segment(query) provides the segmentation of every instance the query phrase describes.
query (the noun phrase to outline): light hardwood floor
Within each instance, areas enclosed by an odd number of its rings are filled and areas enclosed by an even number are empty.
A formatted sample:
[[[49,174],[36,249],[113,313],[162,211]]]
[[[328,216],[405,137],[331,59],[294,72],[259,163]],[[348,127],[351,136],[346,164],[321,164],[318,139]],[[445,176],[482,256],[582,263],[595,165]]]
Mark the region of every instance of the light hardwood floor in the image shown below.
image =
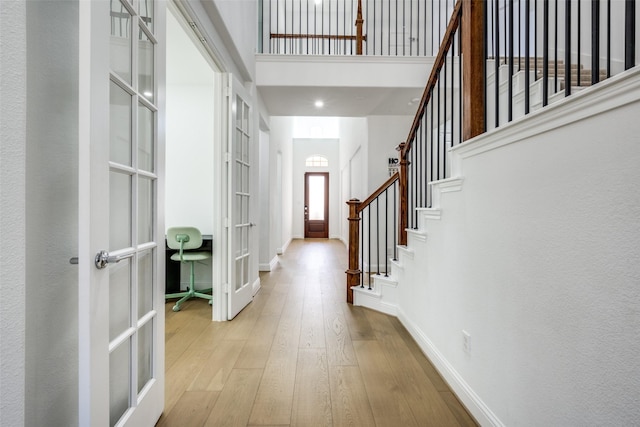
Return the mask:
[[[174,314],[171,303],[166,303],[166,395],[165,410],[157,426],[430,426],[472,426],[476,424],[397,319],[374,311],[349,305],[345,301],[346,247],[337,240],[293,240],[273,272],[260,274],[262,288],[254,299],[232,322],[212,322],[210,307],[205,299],[185,302],[180,312]]]

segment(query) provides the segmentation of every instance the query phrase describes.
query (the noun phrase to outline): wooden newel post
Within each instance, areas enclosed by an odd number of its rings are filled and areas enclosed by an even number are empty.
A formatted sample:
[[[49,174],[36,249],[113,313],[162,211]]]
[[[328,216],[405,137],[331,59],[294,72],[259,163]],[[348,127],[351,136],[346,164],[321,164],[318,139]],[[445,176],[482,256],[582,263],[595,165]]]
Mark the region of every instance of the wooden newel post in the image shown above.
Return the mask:
[[[363,39],[364,41],[363,32],[363,25],[364,21],[362,15],[362,5],[361,0],[358,0],[357,14],[357,18],[355,23],[356,27],[356,55],[362,55],[363,51]]]
[[[398,229],[398,245],[407,245],[407,234],[406,230],[408,221],[408,190],[407,167],[409,163],[407,159],[407,154],[405,150],[406,142],[401,142],[397,149],[399,152],[400,161],[399,176],[399,206]]]
[[[357,210],[360,204],[359,199],[352,199],[347,202],[349,206],[349,238],[348,255],[349,259],[348,270],[346,271],[347,277],[347,302],[353,304],[353,292],[351,288],[353,286],[357,286],[360,282],[361,270],[359,266],[359,260],[358,256],[359,252],[359,239],[360,241],[359,230],[360,216]]]
[[[462,4],[462,19],[461,23],[462,35],[462,75],[463,111],[462,118],[463,122],[462,139],[465,141],[485,132],[485,101],[484,68],[485,55],[484,51],[485,29],[485,0],[464,0]]]

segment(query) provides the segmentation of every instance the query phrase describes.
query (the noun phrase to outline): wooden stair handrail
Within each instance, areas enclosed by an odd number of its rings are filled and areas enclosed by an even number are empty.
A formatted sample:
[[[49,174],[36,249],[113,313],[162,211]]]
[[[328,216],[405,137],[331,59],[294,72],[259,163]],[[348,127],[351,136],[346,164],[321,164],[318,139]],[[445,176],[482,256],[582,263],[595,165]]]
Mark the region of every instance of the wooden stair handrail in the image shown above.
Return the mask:
[[[399,172],[396,172],[366,199],[362,202],[359,203],[356,213],[360,213],[376,199],[380,195],[387,189],[392,185],[399,179]]]

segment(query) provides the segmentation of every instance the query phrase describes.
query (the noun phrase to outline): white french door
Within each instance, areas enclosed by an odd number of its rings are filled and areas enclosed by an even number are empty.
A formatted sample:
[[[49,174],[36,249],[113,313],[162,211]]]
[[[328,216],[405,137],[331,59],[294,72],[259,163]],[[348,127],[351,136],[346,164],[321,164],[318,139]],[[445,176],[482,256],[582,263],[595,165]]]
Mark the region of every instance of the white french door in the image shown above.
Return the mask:
[[[247,96],[243,93],[241,85],[236,83],[232,87],[230,99],[231,122],[230,126],[231,134],[228,160],[227,165],[229,186],[227,202],[230,228],[229,233],[229,259],[228,320],[232,319],[247,305],[251,302],[253,296],[252,285],[250,281],[250,264],[252,255],[250,246],[254,224],[251,221],[251,187],[250,187],[253,135],[250,107],[245,100]]]
[[[164,232],[162,216],[157,206],[162,206],[163,142],[164,134],[159,125],[163,120],[164,59],[165,3],[153,0],[97,0],[79,2],[80,63],[79,112],[80,153],[79,222],[79,426],[133,426],[154,425],[162,412],[164,401]]]

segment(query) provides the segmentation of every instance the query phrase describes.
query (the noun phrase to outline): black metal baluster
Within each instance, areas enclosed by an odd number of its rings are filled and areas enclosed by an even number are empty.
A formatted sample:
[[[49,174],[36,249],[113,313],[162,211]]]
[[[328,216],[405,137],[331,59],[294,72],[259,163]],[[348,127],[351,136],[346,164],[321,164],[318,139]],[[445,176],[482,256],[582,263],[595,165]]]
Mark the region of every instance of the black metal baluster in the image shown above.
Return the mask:
[[[445,159],[443,163],[443,175],[441,178],[446,178],[446,147],[447,117],[447,81],[447,67],[448,69],[446,54],[444,60],[442,71],[444,89],[445,93],[443,97],[443,105],[444,117],[441,121],[444,129],[443,134],[443,158]]]
[[[397,220],[396,216],[397,212],[397,192],[396,188],[397,184],[397,179],[396,181],[393,185],[394,194],[393,217],[394,218],[393,223],[393,239],[394,261],[398,260],[397,259],[397,234],[396,236],[397,228]]]
[[[388,37],[387,35],[388,41],[388,48],[387,55],[391,56],[391,28],[392,30],[391,23],[391,1],[388,1],[388,26],[387,24],[388,30]]]
[[[431,136],[429,143],[430,155],[430,170],[429,175],[430,177],[429,182],[433,182],[434,173],[434,141],[435,143],[434,134],[434,96],[433,98],[434,91],[434,87],[430,91],[429,103],[431,108],[431,122],[429,127]],[[431,207],[432,199],[432,187],[428,185],[429,199],[429,207]]]
[[[518,71],[520,71],[522,67],[521,61],[522,55],[522,7],[521,0],[518,0],[518,55]]]
[[[611,77],[611,0],[607,0],[607,78]]]
[[[635,54],[636,24],[635,20],[636,12],[636,0],[625,0],[625,71],[635,66]]]
[[[365,261],[364,254],[364,236],[365,238],[364,229],[365,213],[364,210],[360,212],[360,228],[361,226],[360,238],[361,260],[360,259],[361,273],[360,279],[361,283],[361,288],[364,288],[364,259]]]
[[[582,72],[581,61],[581,7],[582,1],[578,0],[577,5],[577,16],[578,14],[577,21],[577,86],[581,86],[581,76]]]
[[[463,123],[462,116],[462,110],[463,106],[462,97],[462,36],[462,29],[459,27],[458,34],[458,86],[461,90],[458,90],[458,107],[459,139],[458,143],[462,143],[462,127]],[[487,86],[487,68],[486,61],[485,59],[484,72],[485,79],[483,78],[485,86],[484,105],[485,103],[484,114],[484,131],[486,131],[487,125],[487,107],[486,109],[488,95],[486,90]],[[485,32],[485,58],[487,53],[486,44],[486,29]],[[487,10],[485,7],[485,15]]]
[[[417,16],[417,35],[416,39],[417,43],[416,48],[416,55],[419,56],[420,48],[420,2],[418,2],[417,5],[416,18]]]
[[[543,3],[543,68],[543,80],[542,84],[543,88],[542,105],[544,106],[548,105],[548,72],[549,60],[548,56],[549,30],[548,26],[549,16],[549,6],[548,4],[549,0],[544,0]]]
[[[535,57],[534,66],[534,80],[537,81],[538,79],[538,37],[537,38],[538,30],[538,5],[537,0],[534,0],[534,59]]]
[[[529,12],[530,8],[530,0],[526,0],[525,5],[526,10],[525,23],[525,90],[525,102],[524,109],[525,115],[530,113],[530,34],[530,16]]]
[[[368,225],[368,267],[367,271],[368,275],[368,289],[371,290],[371,274],[372,270],[371,265],[372,260],[371,259],[371,218],[372,214],[371,209],[371,205],[367,206],[368,212],[368,220],[369,218]]]
[[[592,47],[592,85],[593,85],[599,82],[600,52],[599,46],[600,40],[600,0],[592,0],[592,41],[591,39]]]
[[[565,7],[565,96],[570,96],[571,92],[571,25],[571,0],[566,0]]]
[[[413,56],[413,3],[411,0],[410,4],[409,19],[409,44],[410,42],[409,56]]]
[[[377,275],[380,275],[380,241],[379,243],[380,237],[380,228],[379,221],[380,223],[379,202],[379,196],[375,198],[376,206],[376,227],[375,231],[376,235],[376,259],[377,267],[376,269]]]
[[[332,18],[331,9],[331,1],[329,1],[328,10],[328,35],[331,36],[332,32],[331,31],[331,16]],[[328,54],[331,55],[331,47],[332,45],[331,38],[327,39],[328,50]]]
[[[559,29],[558,20],[558,0],[555,0],[555,7],[554,20],[555,24],[554,33],[554,94],[558,92],[558,33]]]
[[[402,23],[403,22],[402,30],[403,40],[403,56],[407,55],[406,54],[406,32],[405,34],[406,24],[405,20],[406,12],[406,0],[403,0]]]
[[[494,76],[495,84],[494,82],[495,112],[495,126],[497,129],[500,125],[499,108],[500,103],[499,96],[499,84],[500,50],[500,23],[499,2],[500,1],[496,0],[495,17],[496,24],[495,39],[495,53],[494,66],[495,72]]]
[[[384,250],[385,266],[385,277],[388,277],[389,266],[388,265],[388,252],[387,254],[388,248],[388,222],[389,224],[388,215],[388,198],[389,191],[388,187],[385,191],[385,218],[384,222],[385,226],[385,246]]]
[[[513,121],[513,84],[514,62],[514,16],[513,12],[514,4],[514,0],[509,0],[507,5],[504,6],[509,8],[508,16],[509,20],[508,24],[509,28],[508,62],[508,97],[507,101],[508,105],[508,122]]]
[[[416,137],[418,141],[417,147],[417,158],[421,161],[417,162],[418,178],[419,191],[418,192],[419,196],[418,201],[419,206],[423,206],[423,180],[422,174],[423,172],[423,167],[421,159],[422,145],[423,144],[422,131],[423,130],[422,123],[422,118],[421,123],[416,134]]]
[[[438,81],[437,86],[438,90],[437,103],[437,123],[436,127],[437,131],[437,144],[436,149],[437,157],[436,168],[437,166],[436,173],[436,179],[439,180],[441,179],[440,171],[440,167],[441,155],[440,156],[441,140],[440,136],[441,134],[441,130],[440,126],[441,120],[441,84],[440,73],[438,73]]]

